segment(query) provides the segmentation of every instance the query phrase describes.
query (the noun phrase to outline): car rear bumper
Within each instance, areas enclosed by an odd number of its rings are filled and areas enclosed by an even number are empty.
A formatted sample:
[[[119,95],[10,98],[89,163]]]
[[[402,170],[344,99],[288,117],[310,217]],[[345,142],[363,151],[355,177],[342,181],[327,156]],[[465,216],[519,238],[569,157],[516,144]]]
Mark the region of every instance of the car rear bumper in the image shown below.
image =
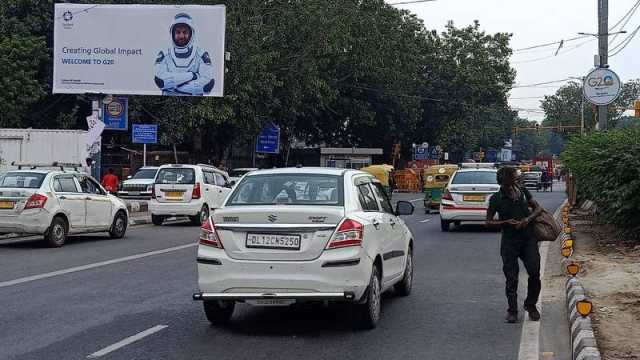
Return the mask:
[[[192,201],[188,203],[161,203],[155,200],[151,200],[148,204],[149,212],[154,215],[167,216],[196,216],[200,211],[202,207],[202,202]]]
[[[51,223],[52,219],[51,213],[42,209],[34,209],[32,210],[25,210],[19,215],[0,215],[0,233],[12,233],[35,234],[44,234],[47,230]]]
[[[487,212],[487,208],[483,207],[474,207],[456,206],[441,204],[440,207],[440,216],[442,220],[463,221],[486,221]]]
[[[223,250],[200,245],[198,252],[198,281],[200,292],[193,295],[196,299],[237,300],[267,299],[322,300],[349,301],[361,298],[369,284],[373,262],[360,247],[345,248],[326,251],[317,259],[309,261],[251,261],[230,259]]]
[[[118,191],[116,196],[123,198],[150,198],[151,196],[151,191],[143,191],[139,192],[131,191]]]

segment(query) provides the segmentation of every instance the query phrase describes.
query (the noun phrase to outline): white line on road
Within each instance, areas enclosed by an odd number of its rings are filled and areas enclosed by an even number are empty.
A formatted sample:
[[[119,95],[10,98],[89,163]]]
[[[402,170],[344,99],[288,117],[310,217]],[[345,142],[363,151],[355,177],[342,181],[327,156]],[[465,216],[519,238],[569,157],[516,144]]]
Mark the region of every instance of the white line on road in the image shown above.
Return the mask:
[[[410,202],[413,202],[411,203],[424,200],[424,198],[417,198],[419,199],[410,200]]]
[[[430,218],[420,221],[420,223],[426,223],[432,220],[433,219]]]
[[[164,329],[168,327],[167,325],[158,325],[134,335],[126,338],[116,343],[102,349],[94,353],[87,356],[88,359],[98,358],[110,353],[130,344],[139,340],[143,338],[151,335]]]
[[[539,342],[540,334],[541,321],[530,321],[526,314],[523,323],[521,339],[518,358],[520,360],[539,360],[540,356],[539,352],[540,350]],[[540,253],[540,275],[541,281],[544,277],[544,275],[550,242],[541,242],[539,251]],[[540,296],[537,306],[540,312],[542,312],[542,299]],[[555,220],[563,205],[557,208],[553,216]]]
[[[134,255],[85,265],[60,270],[36,275],[16,279],[2,282],[0,282],[0,288],[7,287],[28,282],[39,280],[56,276],[82,271],[104,266],[143,258],[156,255],[163,254],[188,248],[199,245],[196,242],[191,244],[183,245]]]

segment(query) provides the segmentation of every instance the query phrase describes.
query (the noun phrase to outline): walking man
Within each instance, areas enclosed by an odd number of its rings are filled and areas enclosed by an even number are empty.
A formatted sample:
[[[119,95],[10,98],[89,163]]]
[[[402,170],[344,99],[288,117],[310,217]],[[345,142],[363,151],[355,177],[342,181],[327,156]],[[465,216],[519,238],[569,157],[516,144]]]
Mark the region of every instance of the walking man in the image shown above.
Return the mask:
[[[114,174],[114,169],[109,167],[108,172],[102,179],[102,184],[108,192],[115,194],[118,191],[119,181],[118,177]]]
[[[533,198],[531,194],[526,188],[518,186],[518,176],[517,169],[510,167],[503,167],[497,173],[497,180],[501,187],[499,192],[495,193],[490,199],[486,222],[487,226],[501,228],[502,234],[500,251],[503,263],[503,270],[506,280],[506,294],[508,305],[506,322],[515,324],[518,320],[518,310],[517,293],[519,268],[518,259],[522,260],[529,277],[528,282],[527,296],[524,302],[524,308],[528,313],[531,320],[536,321],[540,320],[540,314],[536,307],[541,289],[540,272],[540,258],[537,241],[533,236],[531,230],[528,225],[542,212],[542,208]],[[494,220],[496,212],[500,219]]]

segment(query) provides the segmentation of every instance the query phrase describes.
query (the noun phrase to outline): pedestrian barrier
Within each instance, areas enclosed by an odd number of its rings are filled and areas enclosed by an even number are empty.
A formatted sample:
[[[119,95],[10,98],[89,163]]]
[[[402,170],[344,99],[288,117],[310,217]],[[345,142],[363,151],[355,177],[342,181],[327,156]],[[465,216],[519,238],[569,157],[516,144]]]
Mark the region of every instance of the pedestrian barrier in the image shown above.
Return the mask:
[[[411,169],[405,170],[399,170],[395,172],[394,176],[395,186],[395,190],[401,192],[422,192],[422,185],[420,180],[420,176],[415,171]]]

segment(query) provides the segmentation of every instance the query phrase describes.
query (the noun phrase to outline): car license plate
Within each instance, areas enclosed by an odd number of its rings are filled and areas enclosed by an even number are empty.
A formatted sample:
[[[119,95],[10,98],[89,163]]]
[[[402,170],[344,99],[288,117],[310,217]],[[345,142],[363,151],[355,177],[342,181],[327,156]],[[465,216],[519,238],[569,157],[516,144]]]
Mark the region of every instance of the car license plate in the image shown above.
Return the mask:
[[[254,300],[246,300],[246,303],[250,305],[257,306],[287,306],[291,305],[295,303],[295,300],[291,299],[258,299]]]
[[[15,203],[11,201],[0,201],[0,209],[13,209],[15,205]]]
[[[268,234],[252,234],[247,234],[246,245],[247,248],[258,248],[275,249],[296,250],[300,249],[301,238],[300,235],[290,235]]]
[[[484,202],[485,200],[485,195],[464,195],[463,198],[464,201],[477,202]]]
[[[182,192],[166,192],[166,198],[171,199],[176,199],[181,200],[182,198]]]
[[[140,194],[141,193],[136,191],[133,191],[129,192],[129,195],[132,196],[139,196]]]

